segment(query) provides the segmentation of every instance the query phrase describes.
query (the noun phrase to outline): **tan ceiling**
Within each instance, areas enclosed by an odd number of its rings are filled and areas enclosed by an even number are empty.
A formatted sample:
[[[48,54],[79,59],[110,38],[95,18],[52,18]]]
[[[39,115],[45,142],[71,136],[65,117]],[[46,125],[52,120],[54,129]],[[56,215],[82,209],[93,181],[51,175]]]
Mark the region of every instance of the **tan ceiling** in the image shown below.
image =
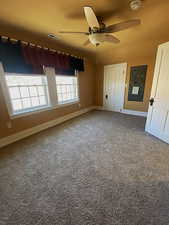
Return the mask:
[[[143,6],[138,12],[131,11],[128,4],[130,0],[58,0],[11,0],[1,0],[0,7],[0,20],[1,24],[0,35],[7,35],[16,38],[27,40],[35,41],[35,43],[48,44],[51,46],[59,46],[71,49],[75,51],[79,50],[92,55],[96,54],[98,60],[100,60],[104,63],[110,63],[114,57],[117,60],[123,60],[123,56],[130,57],[141,54],[145,56],[151,54],[152,49],[158,44],[164,41],[169,41],[169,0],[143,0]],[[88,26],[84,18],[83,9],[83,5],[89,5],[93,7],[96,13],[104,18],[107,25],[135,18],[140,18],[143,23],[139,26],[113,34],[121,40],[120,44],[115,44],[105,43],[97,48],[91,45],[85,48],[82,44],[86,41],[86,36],[78,35],[62,35],[57,32],[61,30],[76,31],[88,31]],[[56,41],[50,40],[46,35],[50,33],[53,33],[57,35],[59,40]]]

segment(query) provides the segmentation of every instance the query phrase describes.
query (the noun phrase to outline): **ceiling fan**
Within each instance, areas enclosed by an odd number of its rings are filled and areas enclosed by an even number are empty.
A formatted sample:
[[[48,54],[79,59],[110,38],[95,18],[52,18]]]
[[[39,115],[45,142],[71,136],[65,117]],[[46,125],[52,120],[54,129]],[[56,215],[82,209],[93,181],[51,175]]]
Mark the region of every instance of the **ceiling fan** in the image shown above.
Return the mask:
[[[87,6],[85,6],[84,9],[85,16],[88,24],[89,26],[89,31],[87,32],[77,32],[61,31],[58,33],[67,34],[79,34],[86,35],[88,36],[88,40],[84,43],[84,46],[86,46],[91,43],[96,46],[97,46],[104,42],[118,43],[121,41],[111,34],[110,36],[110,33],[114,33],[122,30],[127,29],[136,25],[142,24],[140,23],[142,22],[138,19],[130,20],[116,24],[111,25],[107,26],[101,21],[99,21],[92,8],[93,7]]]

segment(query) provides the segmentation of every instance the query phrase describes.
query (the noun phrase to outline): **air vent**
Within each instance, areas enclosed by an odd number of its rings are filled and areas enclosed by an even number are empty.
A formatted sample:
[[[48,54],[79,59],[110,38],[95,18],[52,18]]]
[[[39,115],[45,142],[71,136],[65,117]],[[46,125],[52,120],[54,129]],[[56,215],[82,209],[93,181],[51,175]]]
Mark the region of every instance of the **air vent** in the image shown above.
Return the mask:
[[[48,38],[49,37],[53,39],[58,39],[56,35],[52,34],[48,34]]]

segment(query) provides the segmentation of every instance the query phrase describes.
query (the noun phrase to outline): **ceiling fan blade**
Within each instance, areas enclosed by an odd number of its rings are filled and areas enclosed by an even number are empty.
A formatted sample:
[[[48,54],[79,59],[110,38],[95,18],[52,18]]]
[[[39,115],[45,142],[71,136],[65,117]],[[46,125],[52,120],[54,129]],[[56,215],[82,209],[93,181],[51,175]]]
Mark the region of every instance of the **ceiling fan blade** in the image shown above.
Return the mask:
[[[94,28],[99,28],[100,26],[96,16],[92,8],[88,6],[86,6],[85,8],[84,6],[84,11],[87,22],[89,26],[89,27]]]
[[[106,35],[103,37],[103,41],[115,43],[120,43],[120,40],[115,37],[116,36],[110,35]]]
[[[103,32],[108,33],[112,33],[117,32],[122,30],[127,29],[134,26],[141,24],[141,20],[137,19],[133,20],[131,20],[120,23],[117,24],[111,25],[105,28]]]
[[[88,35],[90,33],[86,32],[80,32],[66,31],[61,31],[57,33],[68,34],[83,34]]]
[[[83,45],[84,46],[88,46],[86,45],[90,44],[90,40],[89,39],[86,41],[85,42]]]

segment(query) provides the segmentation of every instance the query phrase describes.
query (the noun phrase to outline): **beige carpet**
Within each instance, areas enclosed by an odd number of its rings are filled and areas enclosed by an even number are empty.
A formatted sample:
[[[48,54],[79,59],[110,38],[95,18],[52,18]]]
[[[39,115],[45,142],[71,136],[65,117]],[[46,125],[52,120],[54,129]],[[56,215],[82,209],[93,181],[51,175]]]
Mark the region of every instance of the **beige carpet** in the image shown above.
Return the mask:
[[[98,111],[94,111],[38,134],[0,150],[0,225],[85,225],[169,225],[169,145],[166,144],[144,132],[145,120],[144,118],[109,112]]]

